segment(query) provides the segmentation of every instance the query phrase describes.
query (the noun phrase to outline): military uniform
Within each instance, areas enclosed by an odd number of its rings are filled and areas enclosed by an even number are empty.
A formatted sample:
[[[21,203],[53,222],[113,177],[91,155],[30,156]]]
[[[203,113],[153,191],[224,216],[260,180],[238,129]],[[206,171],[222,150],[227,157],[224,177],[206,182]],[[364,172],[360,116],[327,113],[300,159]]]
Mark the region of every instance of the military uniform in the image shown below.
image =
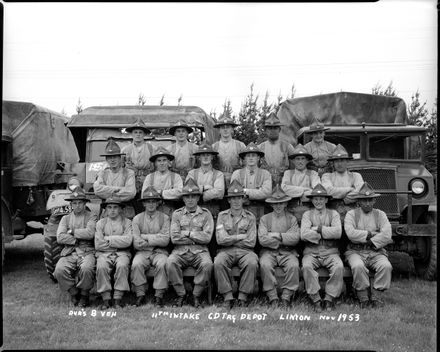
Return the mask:
[[[86,209],[79,214],[71,213],[62,217],[57,230],[57,242],[64,246],[60,254],[60,258],[56,265],[54,272],[54,276],[58,281],[60,289],[68,292],[73,296],[77,295],[80,289],[81,296],[88,297],[90,289],[93,287],[95,278],[95,266],[96,266],[94,242],[95,228],[97,219],[96,215]],[[80,199],[86,201],[84,192],[78,192],[75,190],[70,200]],[[75,275],[78,275],[78,282],[76,283]]]
[[[321,210],[313,209],[305,212],[301,222],[301,240],[306,241],[306,245],[303,252],[302,267],[304,281],[306,290],[314,304],[320,304],[321,299],[319,295],[320,284],[319,283],[319,277],[316,269],[323,266],[329,270],[330,276],[326,283],[325,288],[326,294],[324,300],[333,304],[333,299],[339,297],[342,291],[343,285],[343,273],[344,267],[341,259],[339,255],[338,241],[341,237],[342,231],[342,226],[339,214],[334,210],[325,207]],[[313,190],[309,197],[317,196],[324,197],[330,197],[320,183]],[[317,226],[317,230],[311,228]]]
[[[285,211],[278,215],[275,211],[263,216],[260,220],[258,231],[258,239],[262,247],[260,251],[260,273],[263,285],[263,290],[267,295],[270,301],[277,300],[278,298],[276,287],[277,285],[277,280],[275,276],[275,267],[278,266],[282,268],[284,272],[284,279],[281,286],[282,292],[281,300],[289,302],[294,292],[298,290],[299,282],[299,268],[298,253],[295,247],[298,243],[300,239],[300,234],[298,224],[295,216]],[[265,201],[269,203],[278,203],[287,202],[291,199],[280,189],[278,185],[271,197]]]
[[[211,278],[212,268],[212,261],[207,246],[211,240],[214,228],[214,224],[212,216],[208,210],[198,206],[194,212],[190,212],[185,206],[175,211],[172,216],[171,225],[171,240],[174,245],[174,248],[167,261],[167,270],[170,281],[179,297],[185,296],[185,289],[183,283],[183,274],[182,269],[191,266],[196,269],[193,293],[194,297],[200,297],[200,296]]]
[[[370,213],[365,213],[360,207],[347,212],[344,223],[345,231],[350,242],[345,253],[345,257],[351,268],[353,276],[353,285],[361,302],[368,301],[368,289],[370,286],[369,273],[369,269],[374,270],[373,289],[371,293],[371,300],[374,300],[380,294],[376,291],[384,291],[390,287],[391,280],[392,266],[388,259],[387,250],[383,247],[392,242],[392,230],[391,225],[385,213],[378,209],[372,209]],[[368,198],[374,198],[379,196],[366,182],[355,199]]]
[[[98,221],[96,225],[95,244],[97,263],[96,278],[97,276],[97,292],[102,295],[103,300],[110,300],[112,288],[111,281],[111,272],[115,267],[114,280],[114,293],[113,297],[116,301],[121,299],[124,291],[129,291],[129,276],[131,255],[130,250],[133,238],[132,227],[132,221],[120,215],[114,220],[106,217]],[[103,204],[112,204],[113,201],[111,197]]]
[[[171,171],[175,172],[179,174],[183,180],[187,177],[188,171],[194,168],[195,162],[195,158],[193,154],[197,148],[196,144],[186,141],[181,145],[177,140],[176,143],[172,144],[166,148],[174,157],[171,168]],[[169,131],[171,135],[175,135],[175,131],[179,128],[183,128],[187,130],[189,135],[194,130],[187,124],[183,121],[178,121],[175,125],[170,128]]]

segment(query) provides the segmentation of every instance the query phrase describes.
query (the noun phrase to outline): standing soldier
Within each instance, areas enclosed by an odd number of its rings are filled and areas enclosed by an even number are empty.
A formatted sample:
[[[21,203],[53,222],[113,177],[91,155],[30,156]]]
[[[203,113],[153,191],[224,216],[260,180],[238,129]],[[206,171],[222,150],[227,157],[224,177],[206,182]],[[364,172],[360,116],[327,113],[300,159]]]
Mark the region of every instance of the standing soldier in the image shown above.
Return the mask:
[[[279,139],[282,124],[274,112],[271,112],[264,123],[264,128],[268,138],[268,140],[257,146],[264,153],[264,157],[262,160],[262,168],[268,170],[272,176],[273,186],[280,184],[285,170],[289,169],[289,154],[293,153],[294,149],[292,145],[286,141]]]
[[[95,195],[103,199],[112,198],[116,197],[122,202],[126,203],[132,200],[136,196],[135,175],[134,171],[123,167],[122,162],[122,154],[120,147],[110,136],[108,143],[105,149],[105,153],[100,156],[104,156],[109,166],[99,172],[96,180],[93,185]],[[125,217],[134,217],[134,209],[130,206],[125,212]]]
[[[126,131],[132,134],[133,139],[132,143],[123,147],[120,153],[125,153],[125,164],[128,169],[132,169],[135,173],[136,196],[140,199],[141,189],[146,176],[153,171],[153,164],[148,160],[153,154],[153,147],[151,143],[145,141],[144,138],[150,131],[139,117],[138,120],[132,125],[126,128]],[[135,207],[136,213],[140,213],[143,208],[138,206],[138,202],[135,202]]]
[[[106,207],[107,216],[98,221],[96,225],[95,244],[97,263],[96,277],[97,279],[97,292],[101,294],[103,301],[101,309],[109,309],[112,290],[114,288],[113,299],[113,306],[116,308],[122,308],[121,300],[125,291],[130,291],[129,282],[130,261],[131,257],[130,249],[132,242],[132,221],[124,217],[122,210],[125,204],[114,198],[109,198],[101,205]],[[111,273],[114,272],[114,287],[112,287],[112,282]]]
[[[319,176],[326,172],[331,172],[331,169],[328,164],[328,159],[335,149],[337,145],[324,140],[325,135],[325,131],[331,128],[326,127],[321,123],[319,121],[315,120],[310,126],[307,132],[312,134],[312,141],[306,143],[304,147],[313,157],[313,162],[311,165],[312,169],[318,172]]]
[[[144,191],[140,200],[144,204],[145,211],[135,216],[132,222],[133,234],[133,243],[136,253],[131,266],[131,281],[134,287],[137,298],[136,302],[136,306],[141,306],[144,302],[146,293],[148,288],[148,284],[146,274],[150,267],[154,267],[154,278],[153,287],[155,290],[155,305],[159,307],[163,307],[163,296],[168,286],[168,279],[166,271],[166,265],[168,253],[166,248],[170,239],[170,218],[165,214],[157,210],[159,203],[162,198],[158,192],[152,186],[148,186]]]
[[[224,298],[224,307],[230,309],[232,306],[233,299],[231,270],[234,265],[238,265],[241,273],[241,277],[239,285],[238,306],[246,306],[248,295],[254,292],[256,276],[258,268],[258,257],[253,250],[255,246],[257,237],[256,228],[256,219],[252,212],[243,209],[243,203],[245,194],[242,186],[237,180],[233,180],[230,185],[226,196],[230,205],[230,209],[220,212],[218,218],[216,229],[216,236],[217,242],[220,247],[217,255],[214,260],[214,270],[218,291]]]
[[[220,207],[219,201],[223,199],[225,189],[224,180],[224,176],[222,172],[213,168],[212,163],[213,159],[218,153],[211,148],[208,144],[203,143],[194,154],[194,155],[199,157],[200,161],[200,167],[196,169],[190,170],[187,176],[186,181],[191,178],[195,180],[202,194],[202,206],[208,209],[211,213],[214,220],[216,220]]]
[[[220,171],[222,171],[225,177],[225,184],[229,185],[233,171],[239,169],[241,166],[239,153],[246,148],[245,144],[242,142],[232,138],[234,128],[238,126],[230,116],[220,115],[218,122],[213,126],[220,129],[220,140],[216,142],[212,145],[214,151],[218,151],[218,167]]]
[[[188,141],[188,137],[189,133],[193,132],[193,128],[189,127],[184,121],[180,121],[169,129],[170,134],[175,136],[177,142],[172,144],[166,149],[174,156],[174,161],[171,167],[171,170],[179,174],[183,180],[186,178],[188,171],[194,168],[195,163],[195,159],[193,154],[197,147],[196,144],[192,143]]]
[[[172,216],[171,227],[171,240],[174,245],[174,248],[167,261],[167,270],[170,282],[173,286],[177,294],[177,298],[173,306],[177,307],[181,307],[185,298],[185,289],[183,281],[183,274],[182,269],[191,266],[195,268],[196,272],[194,278],[194,287],[193,291],[194,305],[197,309],[201,306],[200,297],[203,291],[207,286],[211,278],[213,263],[207,247],[211,240],[214,229],[214,222],[211,214],[207,209],[199,207],[197,204],[201,194],[198,186],[193,179],[189,179],[185,184],[182,191],[182,195],[185,206],[175,211]]]
[[[262,248],[260,252],[260,270],[263,287],[263,291],[266,292],[270,304],[272,308],[277,307],[279,302],[277,291],[277,280],[275,276],[275,267],[278,266],[282,268],[284,273],[284,277],[282,285],[281,308],[288,308],[291,299],[295,294],[299,286],[299,268],[298,253],[295,247],[298,243],[300,239],[300,232],[295,216],[285,210],[291,197],[287,196],[277,185],[271,197],[265,200],[272,206],[274,212],[264,215],[260,220],[258,231],[258,238]]]
[[[156,171],[146,176],[142,189],[142,194],[148,186],[153,186],[163,199],[163,203],[159,208],[159,210],[170,216],[174,210],[178,207],[181,192],[183,185],[183,181],[179,174],[170,171],[170,163],[174,160],[174,156],[167,150],[162,147],[158,147],[155,154],[150,157],[150,161],[155,164],[155,170]]]
[[[54,275],[58,282],[61,290],[70,292],[72,304],[82,307],[87,307],[89,300],[89,291],[94,286],[96,260],[94,254],[94,242],[95,228],[97,219],[95,214],[91,213],[86,207],[87,198],[83,190],[79,186],[73,190],[72,195],[64,200],[69,201],[72,209],[71,213],[62,217],[57,230],[57,242],[64,246],[60,254],[60,258],[55,267]],[[79,276],[76,284],[75,276]],[[78,301],[78,295],[80,295],[80,299]]]
[[[244,204],[245,208],[253,212],[258,222],[262,215],[264,215],[264,200],[272,194],[272,181],[271,174],[266,170],[260,168],[259,165],[260,159],[265,155],[254,143],[250,143],[244,151],[240,152],[240,156],[244,161],[245,167],[238,170],[234,171],[231,178],[231,182],[234,180],[238,180],[243,187],[243,192],[247,198]]]
[[[348,155],[348,153],[342,145],[339,144],[331,156],[328,160],[333,162],[335,171],[331,173],[326,173],[322,175],[322,184],[333,198],[329,205],[333,208],[337,210],[341,217],[341,221],[343,222],[347,211],[355,207],[355,200],[353,197],[358,193],[364,182],[360,173],[348,171],[347,165],[347,161],[353,158]]]
[[[340,296],[343,286],[343,275],[344,267],[341,259],[339,255],[338,241],[341,237],[342,231],[342,227],[339,214],[334,210],[326,208],[326,204],[330,196],[322,185],[318,184],[312,191],[308,197],[312,199],[314,209],[305,212],[301,222],[301,240],[306,241],[306,246],[303,252],[302,266],[303,276],[306,290],[313,304],[315,312],[322,312],[321,299],[319,292],[320,286],[318,273],[316,269],[323,267],[327,268],[329,272],[329,278],[326,283],[325,288],[324,308],[330,312],[334,307],[334,299]]]
[[[345,254],[347,261],[350,265],[353,277],[353,286],[356,291],[360,304],[360,308],[366,308],[369,302],[368,291],[370,287],[369,270],[375,271],[370,301],[373,308],[385,305],[381,299],[381,292],[389,288],[391,281],[392,266],[387,257],[385,246],[392,242],[392,228],[385,212],[374,208],[375,200],[381,194],[377,194],[367,182],[365,182],[359,192],[355,197],[360,207],[347,212],[344,223],[345,231],[350,242],[348,246]]]
[[[303,213],[310,208],[309,202],[310,200],[307,196],[311,194],[312,189],[320,182],[320,178],[317,172],[313,170],[307,169],[308,162],[314,158],[307,151],[302,144],[298,144],[294,149],[293,153],[289,155],[289,158],[293,160],[294,168],[293,170],[286,170],[281,183],[282,190],[289,196],[293,198],[299,197],[302,199],[295,199],[288,203],[288,210],[296,215],[298,222],[301,221]]]

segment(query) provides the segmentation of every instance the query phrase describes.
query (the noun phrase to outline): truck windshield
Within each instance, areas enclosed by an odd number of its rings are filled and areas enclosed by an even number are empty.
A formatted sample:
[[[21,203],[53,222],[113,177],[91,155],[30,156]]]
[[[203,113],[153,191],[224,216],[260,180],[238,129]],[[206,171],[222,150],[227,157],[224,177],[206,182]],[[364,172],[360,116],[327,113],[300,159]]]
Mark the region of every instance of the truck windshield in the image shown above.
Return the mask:
[[[369,136],[369,158],[385,159],[421,160],[422,156],[422,142],[421,135],[407,135],[393,134],[391,135]]]
[[[359,159],[360,157],[360,144],[361,146],[360,140],[360,136],[358,135],[337,135],[329,133],[325,135],[325,140],[332,143],[336,145],[341,144],[354,159]]]

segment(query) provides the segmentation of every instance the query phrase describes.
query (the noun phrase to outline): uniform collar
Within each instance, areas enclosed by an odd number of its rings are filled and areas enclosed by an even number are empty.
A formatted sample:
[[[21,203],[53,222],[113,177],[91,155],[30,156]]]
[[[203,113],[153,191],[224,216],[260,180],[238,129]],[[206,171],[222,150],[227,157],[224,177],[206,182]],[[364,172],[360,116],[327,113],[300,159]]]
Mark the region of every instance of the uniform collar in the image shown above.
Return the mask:
[[[243,208],[240,214],[241,217],[247,218],[248,216],[248,215],[245,211]],[[229,216],[232,218],[233,217],[231,209],[228,209],[227,211]]]
[[[199,207],[201,206],[197,206],[196,211],[195,209],[195,214],[201,214],[203,212],[201,208]],[[190,213],[186,207],[186,205],[183,210],[183,214],[188,214]]]

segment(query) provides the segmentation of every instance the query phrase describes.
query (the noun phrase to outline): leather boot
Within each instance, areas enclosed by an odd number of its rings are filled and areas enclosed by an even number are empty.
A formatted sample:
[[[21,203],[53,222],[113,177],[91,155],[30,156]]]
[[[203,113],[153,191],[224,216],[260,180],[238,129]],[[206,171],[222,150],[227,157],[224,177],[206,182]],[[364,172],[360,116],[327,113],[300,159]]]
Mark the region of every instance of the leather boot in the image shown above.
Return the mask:
[[[161,297],[157,297],[156,295],[155,299],[155,303],[154,303],[156,307],[162,308],[164,307],[163,298]]]
[[[270,301],[269,304],[271,309],[276,309],[278,307],[279,301],[278,299],[274,299]]]
[[[313,302],[313,309],[314,311],[319,313],[323,311],[322,305],[322,301],[320,300]]]
[[[324,300],[324,308],[325,310],[330,312],[331,311],[335,308],[335,305],[333,301],[328,300]]]
[[[81,295],[78,306],[83,308],[88,306],[89,304],[89,297],[87,296]]]
[[[281,308],[284,309],[288,309],[290,305],[290,304],[289,300],[283,299],[282,298],[280,305]]]
[[[100,308],[101,310],[105,310],[109,308],[110,306],[109,300],[103,300],[103,302]]]
[[[183,305],[183,303],[185,296],[178,296],[172,306],[175,307],[182,307]]]
[[[200,297],[196,296],[194,296],[194,307],[196,308],[200,308],[201,306]]]
[[[136,301],[135,304],[138,307],[144,304],[145,300],[145,296],[143,295],[139,296],[138,296]]]
[[[122,306],[121,299],[115,299],[114,302],[114,308],[118,309],[122,308]]]

